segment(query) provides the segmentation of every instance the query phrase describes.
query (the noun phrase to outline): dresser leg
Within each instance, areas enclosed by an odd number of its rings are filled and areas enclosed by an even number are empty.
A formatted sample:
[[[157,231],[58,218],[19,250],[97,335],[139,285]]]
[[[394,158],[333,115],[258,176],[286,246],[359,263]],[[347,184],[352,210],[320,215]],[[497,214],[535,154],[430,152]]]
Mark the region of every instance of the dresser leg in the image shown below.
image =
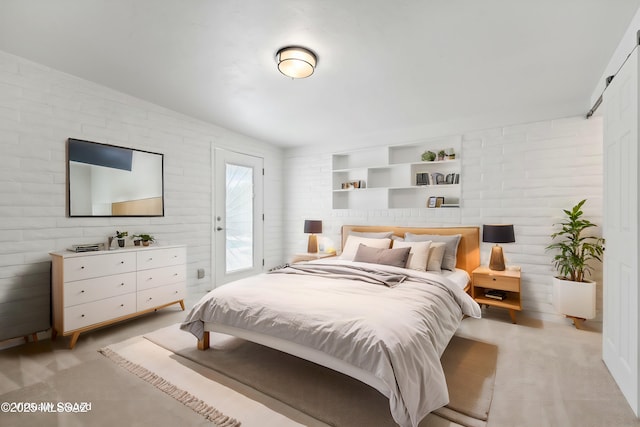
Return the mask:
[[[179,303],[183,312],[185,309],[184,300],[180,300]]]
[[[52,328],[51,335],[51,340],[54,341],[56,340],[57,334],[57,330],[54,328]]]
[[[37,343],[38,341],[37,333],[33,333],[32,336],[34,343]]]
[[[511,309],[509,309],[509,313],[513,324],[515,324],[517,323],[516,319],[516,315],[515,310]]]
[[[69,348],[72,349],[73,349],[79,337],[80,333],[81,332],[74,332],[72,336],[70,342]]]

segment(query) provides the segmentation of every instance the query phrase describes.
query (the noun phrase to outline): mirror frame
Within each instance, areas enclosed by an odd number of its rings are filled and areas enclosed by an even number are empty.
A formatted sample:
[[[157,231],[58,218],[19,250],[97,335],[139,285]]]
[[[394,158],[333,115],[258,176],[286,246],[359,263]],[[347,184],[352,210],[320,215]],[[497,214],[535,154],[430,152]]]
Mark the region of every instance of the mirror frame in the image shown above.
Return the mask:
[[[104,217],[122,218],[129,217],[165,217],[164,172],[164,154],[160,153],[137,149],[129,147],[125,147],[74,138],[68,138],[66,145],[66,192],[67,204],[66,202],[67,217],[79,218]],[[133,152],[137,152],[151,154],[160,156],[161,166],[161,186],[162,212],[158,214],[142,214],[112,215],[97,215],[91,214],[85,215],[71,214],[71,193],[70,170],[70,162],[71,164],[69,153],[70,145],[70,141],[76,141],[84,143],[94,144],[105,147],[110,147],[120,149],[129,150]]]

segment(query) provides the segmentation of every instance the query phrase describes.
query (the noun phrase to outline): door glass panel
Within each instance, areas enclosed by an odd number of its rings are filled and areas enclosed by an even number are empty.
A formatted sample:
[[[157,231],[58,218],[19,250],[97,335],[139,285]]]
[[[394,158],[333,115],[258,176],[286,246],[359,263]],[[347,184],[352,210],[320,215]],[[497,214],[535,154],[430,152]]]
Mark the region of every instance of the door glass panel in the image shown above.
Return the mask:
[[[226,271],[230,272],[253,268],[253,229],[253,168],[230,164],[226,164]]]

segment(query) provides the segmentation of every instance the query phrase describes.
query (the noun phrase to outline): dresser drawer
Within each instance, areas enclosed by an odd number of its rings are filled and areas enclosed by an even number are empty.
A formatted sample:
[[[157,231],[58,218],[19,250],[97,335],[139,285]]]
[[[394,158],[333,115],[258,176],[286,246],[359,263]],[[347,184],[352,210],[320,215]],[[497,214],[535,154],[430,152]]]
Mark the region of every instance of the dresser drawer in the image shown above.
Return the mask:
[[[153,249],[143,250],[137,253],[137,269],[140,270],[152,269],[162,267],[182,264],[186,264],[186,248],[182,247],[177,248]]]
[[[159,306],[184,299],[186,294],[186,289],[184,283],[175,284],[158,287],[137,292],[137,310],[140,311],[153,308]]]
[[[168,267],[152,269],[137,272],[137,290],[139,291],[165,285],[182,282],[186,282],[186,269],[185,265],[177,265]]]
[[[130,272],[121,274],[101,277],[65,283],[64,290],[64,306],[67,307],[90,302],[128,293],[136,293],[136,272]]]
[[[498,276],[494,276],[486,274],[473,274],[473,282],[474,286],[514,292],[520,292],[520,282],[519,278],[511,277]]]
[[[131,252],[126,252],[118,253],[116,252],[112,254],[102,254],[98,256],[87,256],[64,258],[64,281],[68,282],[109,275],[131,272],[136,270],[136,254]]]
[[[136,311],[136,294],[132,293],[121,295],[114,297],[65,308],[64,311],[64,332],[70,331],[131,314]]]

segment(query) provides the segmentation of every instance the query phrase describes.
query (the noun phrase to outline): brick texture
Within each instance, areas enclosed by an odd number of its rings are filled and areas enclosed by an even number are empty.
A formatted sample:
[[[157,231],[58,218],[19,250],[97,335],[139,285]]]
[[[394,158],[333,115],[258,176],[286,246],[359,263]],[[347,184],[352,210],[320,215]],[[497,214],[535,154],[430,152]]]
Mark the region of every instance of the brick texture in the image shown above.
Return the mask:
[[[522,306],[531,316],[553,320],[561,319],[551,305],[551,278],[555,272],[552,265],[553,253],[546,251],[555,223],[561,220],[565,210],[586,197],[585,214],[595,223],[602,224],[602,118],[569,117],[561,119],[462,133],[461,159],[462,207],[458,209],[401,209],[333,210],[331,191],[331,152],[319,152],[317,148],[288,150],[285,154],[285,192],[288,196],[285,203],[286,221],[285,254],[289,259],[296,253],[305,251],[307,236],[302,233],[303,221],[311,218],[323,220],[323,239],[339,248],[341,226],[345,224],[420,226],[481,225],[487,223],[514,223],[516,242],[503,247],[507,263],[522,266]],[[593,277],[599,284],[598,318],[601,319],[601,293],[602,274],[601,265],[596,265]],[[481,262],[487,265],[491,244],[481,243]],[[402,141],[388,141],[394,146]],[[426,140],[431,135],[419,135]]]
[[[127,229],[131,234],[145,232],[153,234],[160,244],[186,244],[188,248],[188,293],[198,295],[211,288],[215,267],[212,263],[212,151],[216,147],[238,150],[264,158],[265,178],[265,223],[265,265],[277,265],[282,258],[281,232],[282,216],[282,150],[266,144],[49,68],[0,52],[0,237],[0,340],[49,329],[49,252],[63,249],[75,243],[103,242],[117,230]],[[69,137],[164,153],[165,216],[161,218],[71,218],[66,216],[66,141]],[[205,268],[205,279],[196,279],[197,268]]]

